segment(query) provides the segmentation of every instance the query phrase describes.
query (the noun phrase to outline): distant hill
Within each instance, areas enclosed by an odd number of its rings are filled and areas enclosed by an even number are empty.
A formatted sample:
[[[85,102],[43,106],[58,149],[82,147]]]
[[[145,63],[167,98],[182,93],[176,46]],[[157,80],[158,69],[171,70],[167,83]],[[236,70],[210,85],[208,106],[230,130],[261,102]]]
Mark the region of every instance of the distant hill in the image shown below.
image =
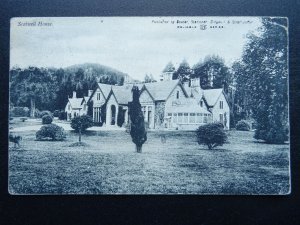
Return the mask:
[[[97,77],[98,81],[105,79],[111,78],[119,83],[120,80],[124,80],[125,77],[129,78],[129,80],[133,79],[127,74],[110,67],[95,63],[85,63],[83,64],[77,64],[64,68],[65,71],[70,73],[72,74],[76,73],[79,69],[83,69],[84,71],[85,78],[88,79],[92,77]]]

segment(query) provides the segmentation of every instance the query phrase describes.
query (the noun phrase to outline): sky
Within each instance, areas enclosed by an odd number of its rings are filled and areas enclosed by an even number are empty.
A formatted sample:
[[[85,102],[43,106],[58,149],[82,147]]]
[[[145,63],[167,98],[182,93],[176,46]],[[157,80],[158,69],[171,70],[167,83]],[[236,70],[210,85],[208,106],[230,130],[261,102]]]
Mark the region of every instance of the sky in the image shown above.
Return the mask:
[[[224,58],[226,64],[230,65],[233,61],[241,57],[243,47],[247,40],[246,36],[249,31],[254,31],[261,25],[258,17],[76,17],[57,17],[41,18],[15,18],[11,19],[10,54],[10,67],[17,66],[24,68],[30,66],[63,68],[71,65],[85,63],[97,63],[111,67],[127,74],[136,79],[143,79],[146,74],[151,74],[157,79],[167,63],[171,61],[177,68],[184,59],[192,66],[196,63],[203,60],[205,56],[215,54]]]

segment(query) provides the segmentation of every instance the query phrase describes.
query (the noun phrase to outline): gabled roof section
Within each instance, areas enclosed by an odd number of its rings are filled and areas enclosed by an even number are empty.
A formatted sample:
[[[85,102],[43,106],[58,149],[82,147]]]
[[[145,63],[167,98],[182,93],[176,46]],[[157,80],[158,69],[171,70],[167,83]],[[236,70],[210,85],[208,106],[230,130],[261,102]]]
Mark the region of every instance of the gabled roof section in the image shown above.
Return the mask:
[[[154,102],[156,100],[154,98],[145,85],[143,85],[143,86],[140,90],[140,97],[142,93],[142,92],[146,91]]]
[[[132,86],[112,86],[112,90],[116,99],[119,105],[120,104],[127,105],[128,103],[128,102],[132,101],[132,94],[131,92]]]
[[[223,92],[223,89],[221,88],[219,89],[209,89],[203,90],[203,96],[205,99],[209,107],[210,107],[214,106],[220,96]]]
[[[155,101],[165,101],[170,95],[178,84],[180,85],[182,84],[178,81],[180,80],[171,80],[169,81],[165,81],[150,83],[145,83],[145,86]],[[182,88],[185,94],[186,94],[186,91]]]
[[[86,103],[88,102],[89,98],[89,96],[85,96],[84,99]]]
[[[99,86],[100,90],[103,94],[105,98],[106,100],[108,96],[112,87],[112,85],[100,83],[98,83],[98,88]]]
[[[84,96],[82,99],[81,104],[83,104],[83,102],[88,103],[88,100],[91,98],[88,96]]]
[[[80,109],[82,108],[81,104],[83,100],[83,98],[70,98],[68,99],[73,110],[74,109]]]

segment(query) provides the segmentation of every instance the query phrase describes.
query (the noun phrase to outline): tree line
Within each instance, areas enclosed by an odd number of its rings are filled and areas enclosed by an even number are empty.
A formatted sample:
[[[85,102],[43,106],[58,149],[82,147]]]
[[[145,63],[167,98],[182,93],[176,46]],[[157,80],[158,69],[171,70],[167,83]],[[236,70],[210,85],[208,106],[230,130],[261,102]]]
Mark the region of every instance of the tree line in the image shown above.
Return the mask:
[[[34,117],[36,109],[43,110],[48,110],[52,111],[57,110],[64,110],[68,100],[68,97],[72,97],[73,91],[76,91],[78,97],[88,96],[88,91],[96,88],[98,82],[115,85],[123,85],[125,74],[116,70],[96,64],[82,64],[63,69],[34,67],[30,66],[26,68],[13,67],[10,71],[10,106],[25,106],[30,108],[30,116]]]

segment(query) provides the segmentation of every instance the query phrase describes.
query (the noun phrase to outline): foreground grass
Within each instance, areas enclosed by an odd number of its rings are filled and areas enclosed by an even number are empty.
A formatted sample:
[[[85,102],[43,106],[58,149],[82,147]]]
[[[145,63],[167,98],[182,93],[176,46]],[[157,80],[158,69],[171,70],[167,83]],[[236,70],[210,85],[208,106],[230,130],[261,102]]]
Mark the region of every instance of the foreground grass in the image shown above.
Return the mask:
[[[177,193],[186,194],[285,194],[289,192],[289,145],[269,145],[257,142],[252,138],[253,132],[247,132],[229,131],[229,138],[230,143],[211,151],[204,146],[199,146],[196,141],[194,132],[148,132],[148,140],[144,145],[142,154],[135,153],[135,149],[129,134],[123,131],[112,131],[90,132],[81,139],[89,145],[85,147],[68,147],[79,140],[74,132],[69,132],[66,141],[60,142],[45,141],[41,142],[35,141],[34,132],[20,132],[23,138],[21,149],[10,148],[9,157],[9,191],[13,194],[107,194],[173,194]],[[166,135],[166,143],[161,142],[161,135]]]

